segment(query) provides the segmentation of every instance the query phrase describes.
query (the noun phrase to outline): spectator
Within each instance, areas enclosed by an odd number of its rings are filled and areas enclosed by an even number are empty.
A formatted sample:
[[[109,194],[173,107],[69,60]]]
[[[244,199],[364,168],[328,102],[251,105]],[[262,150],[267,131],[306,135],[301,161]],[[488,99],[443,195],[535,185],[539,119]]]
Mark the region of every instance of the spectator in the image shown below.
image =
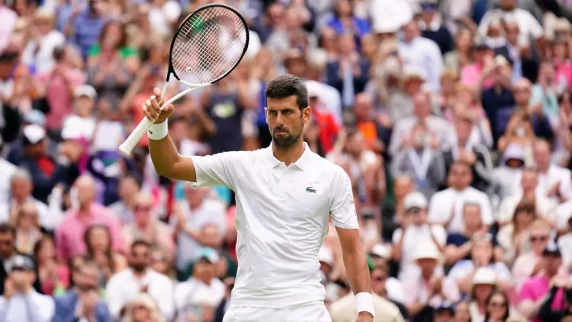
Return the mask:
[[[113,211],[120,218],[123,225],[129,224],[135,220],[134,215],[132,209],[133,200],[141,188],[141,182],[135,175],[131,174],[126,174],[120,179],[119,183],[118,192],[120,199],[114,203],[109,206],[109,209]]]
[[[35,321],[46,322],[50,322],[54,314],[54,300],[50,296],[41,294],[36,292],[33,287],[37,277],[35,264],[29,257],[25,257],[21,255],[16,255],[12,263],[11,271],[4,283],[4,290],[3,294],[0,298],[0,315],[7,321],[37,322]]]
[[[497,217],[500,225],[506,225],[512,220],[518,205],[524,201],[530,202],[534,207],[532,210],[528,209],[523,209],[531,211],[534,215],[538,214],[539,216],[552,223],[554,220],[552,214],[555,208],[554,202],[541,193],[537,192],[538,180],[538,171],[534,168],[526,168],[521,171],[520,179],[521,191],[517,193],[507,197],[502,200]]]
[[[489,297],[493,294],[497,285],[496,273],[487,267],[480,267],[475,271],[471,280],[470,281],[470,297],[471,301],[469,305],[469,309],[471,320],[480,321],[484,320],[487,312],[487,306]]]
[[[167,255],[170,261],[174,256],[175,246],[171,238],[172,234],[170,227],[163,222],[156,220],[157,216],[153,212],[152,197],[148,194],[140,193],[134,197],[132,205],[135,219],[133,222],[124,226],[122,231],[123,239],[128,247],[135,241],[140,240],[144,240],[151,244],[152,248],[157,248]]]
[[[452,265],[462,260],[472,260],[471,251],[473,248],[476,241],[482,238],[483,234],[486,234],[486,227],[483,223],[481,217],[481,209],[478,204],[470,203],[465,203],[463,207],[463,212],[464,230],[460,232],[447,234],[447,245],[444,252],[445,256],[446,264]],[[492,241],[494,248],[494,258],[497,258],[499,253],[503,251],[498,247],[496,239],[492,236]]]
[[[41,8],[36,11],[34,15],[34,20],[31,26],[32,38],[25,47],[22,59],[25,64],[33,67],[39,73],[43,73],[51,71],[55,64],[54,57],[54,49],[65,44],[65,36],[59,31],[53,29],[55,15],[46,8]]]
[[[529,241],[529,230],[530,226],[538,217],[535,203],[528,200],[522,200],[517,206],[515,210],[510,223],[501,228],[497,235],[501,246],[504,252],[503,260],[508,264],[513,264],[516,258],[530,250],[531,245]]]
[[[509,308],[510,304],[507,296],[504,292],[500,291],[496,291],[491,294],[487,300],[487,306],[486,313],[484,321],[489,322],[504,322],[509,318],[510,312]]]
[[[465,293],[469,293],[473,284],[473,279],[482,266],[488,269],[496,276],[495,281],[495,285],[500,289],[504,291],[509,290],[512,286],[512,276],[507,266],[502,262],[495,261],[493,248],[492,236],[486,234],[484,235],[475,235],[472,240],[471,259],[464,259],[457,262],[450,270],[448,277],[456,281],[461,292]]]
[[[122,254],[112,249],[112,238],[109,227],[103,225],[93,224],[86,229],[83,240],[86,246],[86,251],[85,256],[87,260],[91,260],[98,268],[100,273],[99,280],[99,286],[103,288],[112,276],[124,270],[127,266],[127,260]]]
[[[55,297],[55,313],[52,322],[70,322],[85,319],[89,321],[100,322],[112,322],[106,303],[100,297],[98,293],[98,281],[99,277],[97,266],[92,262],[87,262],[80,265],[75,276],[75,287],[67,291],[65,294]]]
[[[513,265],[513,269],[512,271],[516,285],[516,290],[519,291],[523,284],[527,279],[536,275],[543,269],[543,264],[542,259],[544,250],[549,243],[551,238],[551,229],[548,223],[542,219],[538,219],[529,225],[529,241],[532,248],[527,252],[522,254],[518,257]]]
[[[437,271],[438,263],[442,258],[440,253],[434,243],[416,244],[415,250],[411,259],[420,269],[420,273],[417,278],[408,279],[404,284],[404,292],[409,295],[405,299],[405,304],[412,321],[424,321],[431,318],[434,314],[435,309],[439,307],[443,301],[457,302],[460,298],[459,290],[454,280],[448,278],[443,276]]]
[[[332,318],[332,322],[351,322],[355,320],[355,305],[353,297],[353,294],[348,294],[331,304],[329,311]],[[374,320],[375,322],[388,321],[396,322],[405,321],[397,306],[374,292],[374,309],[376,314]],[[375,284],[372,277],[372,285]]]
[[[181,201],[175,208],[175,214],[173,220],[176,227],[175,232],[177,240],[177,259],[176,266],[179,272],[184,272],[190,262],[195,258],[199,248],[201,248],[201,242],[197,228],[209,222],[215,223],[219,227],[218,232],[223,236],[226,231],[225,226],[226,226],[224,206],[220,201],[209,199],[207,196],[209,189],[207,188],[193,189],[191,183],[185,183],[185,200]]]
[[[23,254],[33,254],[33,248],[37,241],[41,238],[42,234],[40,228],[38,217],[38,211],[34,203],[29,202],[21,205],[14,222],[16,230],[16,249]]]
[[[178,317],[177,321],[183,321],[191,319],[201,319],[200,312],[204,311],[204,306],[217,307],[224,297],[226,288],[223,282],[216,278],[216,271],[215,267],[220,259],[216,251],[210,248],[201,248],[193,268],[193,272],[191,278],[187,281],[180,283],[175,286],[175,296],[174,294],[175,306]]]
[[[2,263],[0,266],[0,293],[4,294],[4,285],[6,280],[11,272],[16,258],[23,257],[27,258],[34,262],[34,258],[29,255],[21,254],[17,251],[15,246],[16,240],[16,229],[11,225],[3,222],[0,226],[0,259]],[[38,279],[34,278],[32,282],[34,287],[37,292],[41,292],[41,287]],[[37,271],[35,276],[38,276]]]
[[[403,40],[399,45],[399,54],[403,57],[405,66],[409,65],[420,71],[423,76],[427,78],[426,89],[437,92],[439,91],[439,78],[442,73],[443,63],[438,45],[432,40],[421,37],[421,32],[415,20],[412,20],[403,26],[404,36]]]
[[[140,293],[134,300],[130,301],[127,307],[126,312],[126,321],[141,322],[163,322],[166,320],[161,317],[161,313],[158,308],[156,303],[156,299],[154,299],[149,295],[145,293]]]
[[[442,23],[441,19],[437,12],[437,1],[433,1],[425,1],[421,6],[422,11],[421,14],[421,19],[419,20],[419,24],[423,37],[433,40],[439,47],[442,55],[443,55],[452,50],[453,44],[452,37],[448,29]]]
[[[57,262],[54,239],[48,235],[44,235],[36,243],[34,247],[34,255],[37,261],[38,269],[38,276],[37,278],[41,286],[41,289],[43,294],[56,296],[64,293],[70,284],[70,271],[67,265],[63,264]]]
[[[33,190],[33,182],[30,174],[27,170],[19,168],[10,179],[10,196],[7,202],[1,205],[2,208],[0,212],[7,216],[2,221],[9,221],[14,224],[20,209],[24,204],[31,203],[34,205],[38,214],[40,225],[47,230],[53,230],[59,223],[61,219],[54,213],[50,212],[46,204],[41,202],[34,198],[31,194]]]
[[[174,316],[173,284],[171,280],[166,276],[156,272],[149,268],[151,251],[151,245],[144,241],[135,241],[130,248],[129,265],[130,267],[115,275],[108,281],[106,288],[106,299],[112,319],[118,319],[124,317],[131,312],[131,302],[141,293],[146,293],[150,296],[152,300],[157,302],[160,314],[165,320],[169,320]]]
[[[464,202],[468,202],[478,204],[481,210],[481,219],[484,225],[489,228],[493,221],[493,217],[490,200],[487,195],[468,185],[472,180],[471,168],[470,165],[461,161],[458,161],[452,164],[448,179],[449,187],[448,189],[435,193],[431,198],[429,208],[428,221],[435,224],[443,225],[449,233],[460,232],[463,230],[463,215],[462,211]],[[488,230],[488,228],[484,228],[483,230]]]
[[[444,62],[445,68],[452,69],[459,73],[465,66],[470,65],[473,61],[472,49],[473,45],[473,35],[470,29],[464,28],[458,31],[455,38],[455,49],[449,52],[444,55]]]
[[[444,246],[446,239],[446,233],[442,226],[428,224],[427,219],[427,200],[420,192],[412,192],[405,197],[404,204],[404,215],[401,221],[401,228],[396,229],[393,235],[393,244],[392,259],[400,262],[399,280],[404,281],[417,276],[419,272],[418,266],[414,264],[412,259],[416,251],[418,245],[423,245],[428,243],[433,244],[439,249]]]
[[[540,262],[540,268],[539,273],[532,275],[522,286],[519,293],[519,308],[523,315],[527,318],[534,321],[540,321],[538,316],[542,306],[549,294],[551,281],[556,278],[557,279],[562,278],[562,273],[559,273],[562,264],[561,253],[559,248],[554,243],[549,243],[542,252],[542,259]],[[561,289],[555,296],[553,303],[554,310],[561,310],[564,302],[565,292]]]
[[[94,203],[95,191],[95,184],[92,178],[87,176],[82,176],[75,182],[74,187],[77,191],[77,209],[70,209],[64,216],[65,218],[56,231],[56,241],[58,258],[66,261],[75,255],[85,253],[86,245],[83,238],[86,229],[93,224],[101,224],[107,226],[111,233],[112,250],[119,251],[123,251],[123,240],[120,232],[121,226],[119,219],[114,216],[108,209],[98,204]]]

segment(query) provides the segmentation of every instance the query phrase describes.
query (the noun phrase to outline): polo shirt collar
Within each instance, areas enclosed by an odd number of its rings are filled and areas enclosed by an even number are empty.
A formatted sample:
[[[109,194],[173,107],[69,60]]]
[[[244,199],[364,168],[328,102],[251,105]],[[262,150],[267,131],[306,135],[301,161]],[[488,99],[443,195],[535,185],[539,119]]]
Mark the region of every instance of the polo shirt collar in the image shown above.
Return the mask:
[[[304,141],[304,151],[301,157],[295,162],[293,164],[301,170],[303,171],[307,171],[310,169],[311,159],[311,155],[312,153],[307,143]],[[269,147],[265,149],[268,156],[269,164],[272,169],[276,168],[279,164],[284,163],[277,159],[274,155],[272,149],[272,142]]]

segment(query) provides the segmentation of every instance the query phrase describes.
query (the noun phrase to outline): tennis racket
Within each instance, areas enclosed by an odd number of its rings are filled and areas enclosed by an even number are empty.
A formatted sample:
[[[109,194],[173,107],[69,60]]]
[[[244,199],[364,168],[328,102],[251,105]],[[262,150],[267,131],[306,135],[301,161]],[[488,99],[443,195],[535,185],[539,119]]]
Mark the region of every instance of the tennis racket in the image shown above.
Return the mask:
[[[239,63],[247,50],[249,42],[249,33],[245,19],[232,7],[221,4],[208,4],[197,9],[186,18],[179,27],[172,40],[170,48],[169,65],[165,84],[162,90],[162,97],[164,97],[171,75],[189,88],[176,95],[164,103],[162,107],[167,106],[190,92],[216,83],[232,72]],[[119,148],[119,151],[125,156],[129,156],[134,148],[149,129],[154,122],[145,117]]]

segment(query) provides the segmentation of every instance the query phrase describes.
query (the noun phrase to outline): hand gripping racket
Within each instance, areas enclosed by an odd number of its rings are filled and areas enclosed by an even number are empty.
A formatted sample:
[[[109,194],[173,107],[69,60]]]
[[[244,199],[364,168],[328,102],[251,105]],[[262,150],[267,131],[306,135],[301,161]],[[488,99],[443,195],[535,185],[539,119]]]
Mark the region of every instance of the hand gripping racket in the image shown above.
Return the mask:
[[[162,97],[164,97],[171,74],[179,81],[189,87],[162,104],[162,108],[168,105],[192,91],[214,84],[228,75],[239,63],[247,50],[249,41],[249,34],[246,22],[242,16],[232,7],[220,4],[210,4],[198,8],[186,18],[175,33],[170,47],[169,66],[165,84],[162,90]],[[154,122],[145,117],[119,148],[120,152],[125,156],[129,156],[133,149],[149,129]]]

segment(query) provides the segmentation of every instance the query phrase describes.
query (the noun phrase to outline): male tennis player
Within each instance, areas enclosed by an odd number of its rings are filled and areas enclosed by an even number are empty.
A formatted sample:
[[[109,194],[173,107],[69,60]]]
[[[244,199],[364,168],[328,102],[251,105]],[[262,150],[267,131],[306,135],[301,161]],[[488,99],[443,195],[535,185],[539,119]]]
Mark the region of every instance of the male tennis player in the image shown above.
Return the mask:
[[[237,207],[236,215],[238,271],[229,308],[223,322],[331,322],[330,317],[324,305],[325,288],[320,284],[318,254],[328,230],[330,215],[337,231],[343,251],[343,258],[351,287],[356,296],[357,322],[372,322],[374,313],[369,273],[360,238],[350,179],[341,168],[313,153],[303,141],[303,128],[310,120],[312,112],[309,106],[307,89],[303,80],[293,75],[281,75],[270,81],[266,89],[266,118],[272,137],[271,147],[254,151],[227,152],[203,157],[186,157],[179,154],[168,134],[167,117],[173,113],[174,107],[170,105],[160,112],[161,91],[156,88],[152,97],[143,104],[143,111],[146,117],[156,121],[149,131],[149,145],[151,157],[157,173],[169,178],[194,182],[196,186],[224,185],[235,191]]]

